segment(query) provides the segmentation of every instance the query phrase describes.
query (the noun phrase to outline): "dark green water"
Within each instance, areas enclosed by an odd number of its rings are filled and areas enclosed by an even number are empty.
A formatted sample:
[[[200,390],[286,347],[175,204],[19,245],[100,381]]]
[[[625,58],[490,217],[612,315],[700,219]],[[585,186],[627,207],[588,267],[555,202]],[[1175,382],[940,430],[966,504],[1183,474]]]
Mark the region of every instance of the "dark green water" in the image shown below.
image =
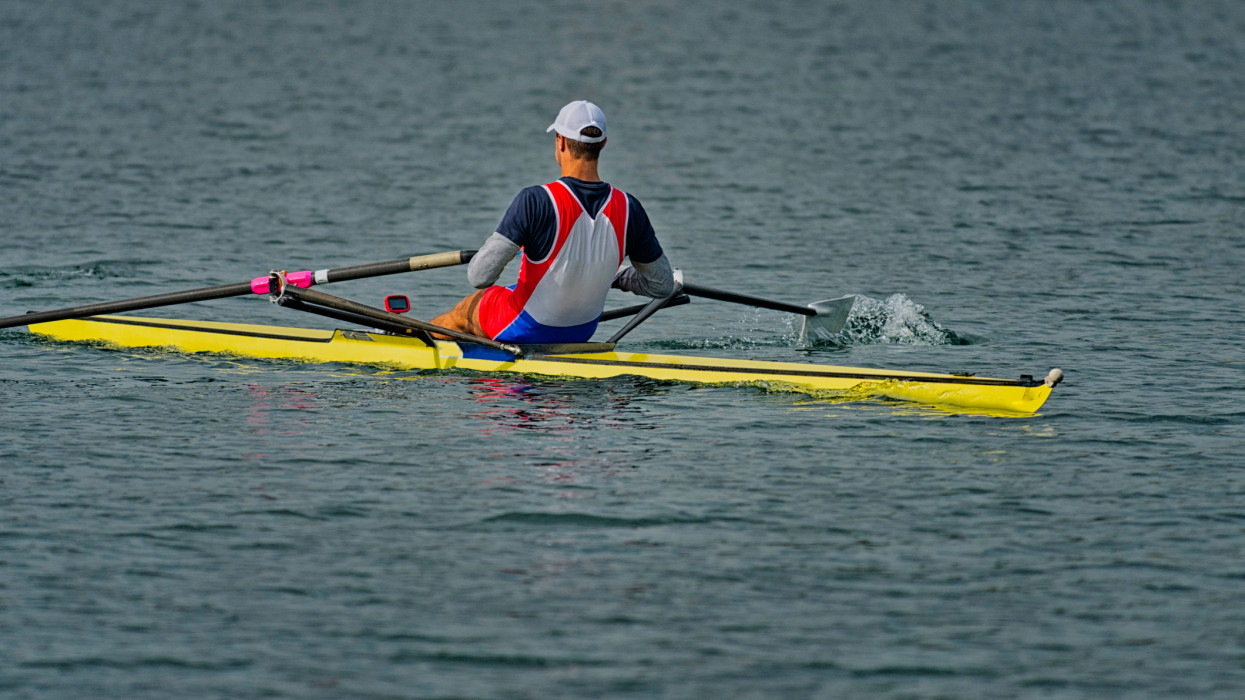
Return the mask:
[[[1241,348],[1245,330],[1245,8],[1234,2],[456,3],[40,2],[0,2],[0,316],[247,279],[274,269],[316,269],[480,245],[519,188],[557,177],[546,127],[566,100],[592,98],[611,118],[602,174],[644,201],[672,260],[698,282],[802,303],[852,293],[867,296],[846,344],[799,349],[783,315],[700,301],[661,313],[633,335],[638,349],[1013,377],[1061,366],[1069,377],[1036,417],[994,418],[881,401],[846,403],[749,387],[697,387],[632,379],[590,382],[432,374],[46,343],[19,329],[0,331],[0,696],[11,697],[1241,698],[1245,693],[1245,410]],[[336,285],[331,291],[375,304],[383,293],[406,292],[425,319],[469,291],[460,269]],[[152,311],[151,315],[326,327],[254,297]]]

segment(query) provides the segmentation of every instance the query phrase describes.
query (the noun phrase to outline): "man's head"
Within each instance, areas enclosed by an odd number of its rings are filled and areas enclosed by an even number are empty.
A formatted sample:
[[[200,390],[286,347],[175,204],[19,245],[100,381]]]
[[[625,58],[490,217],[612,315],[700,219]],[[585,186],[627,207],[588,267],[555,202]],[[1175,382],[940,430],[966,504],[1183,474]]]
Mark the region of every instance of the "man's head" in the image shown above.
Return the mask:
[[[606,118],[601,109],[591,102],[581,100],[572,102],[564,106],[559,113],[555,122],[546,131],[556,131],[559,138],[559,150],[564,144],[571,157],[582,160],[597,160],[606,140]]]

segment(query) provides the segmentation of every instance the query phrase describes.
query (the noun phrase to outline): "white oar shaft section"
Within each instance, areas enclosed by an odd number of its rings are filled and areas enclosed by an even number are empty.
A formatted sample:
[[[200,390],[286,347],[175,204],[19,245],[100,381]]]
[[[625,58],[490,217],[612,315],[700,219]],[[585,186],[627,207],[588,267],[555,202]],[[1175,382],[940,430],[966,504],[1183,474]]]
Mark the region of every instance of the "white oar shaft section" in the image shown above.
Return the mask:
[[[5,328],[46,322],[139,310],[179,304],[240,296],[250,293],[267,294],[269,276],[250,281],[87,305],[41,312],[33,312],[18,316],[0,318],[0,328]],[[468,263],[476,251],[468,250],[441,253],[311,272],[288,273],[287,277],[300,287],[436,268]]]
[[[284,273],[288,282],[300,288],[306,288],[313,285],[330,283],[459,265],[469,262],[476,251],[468,250],[434,254],[325,270]],[[251,291],[257,294],[269,294],[268,284],[270,275],[254,278],[251,283]]]

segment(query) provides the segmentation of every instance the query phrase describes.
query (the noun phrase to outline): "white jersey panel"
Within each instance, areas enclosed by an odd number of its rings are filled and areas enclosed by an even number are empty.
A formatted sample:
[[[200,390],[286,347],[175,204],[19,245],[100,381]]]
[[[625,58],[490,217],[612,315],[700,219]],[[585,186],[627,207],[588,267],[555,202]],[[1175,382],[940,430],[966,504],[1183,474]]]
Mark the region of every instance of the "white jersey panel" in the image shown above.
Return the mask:
[[[572,227],[565,242],[532,293],[524,309],[534,320],[543,325],[564,327],[578,325],[594,321],[600,315],[607,294],[622,257],[619,247],[619,238],[609,217],[602,211],[595,220],[583,212]]]

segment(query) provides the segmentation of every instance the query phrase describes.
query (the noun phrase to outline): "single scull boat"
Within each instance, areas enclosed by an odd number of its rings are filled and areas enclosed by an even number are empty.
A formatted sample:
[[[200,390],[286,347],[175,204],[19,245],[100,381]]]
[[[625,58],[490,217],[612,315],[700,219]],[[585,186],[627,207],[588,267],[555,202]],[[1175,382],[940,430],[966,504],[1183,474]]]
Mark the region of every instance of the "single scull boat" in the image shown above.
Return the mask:
[[[371,363],[416,370],[464,370],[596,379],[632,375],[667,381],[716,384],[754,384],[816,392],[840,392],[853,398],[879,397],[988,411],[1028,414],[1039,410],[1063,375],[1057,368],[1039,380],[1025,374],[1017,380],[794,363],[616,351],[615,344],[629,331],[660,308],[687,302],[686,294],[789,311],[841,327],[851,305],[831,301],[802,307],[681,283],[675,295],[644,305],[605,313],[605,320],[632,315],[636,317],[607,342],[545,345],[513,345],[453,332],[399,315],[410,307],[405,297],[398,296],[382,310],[308,289],[315,284],[457,264],[470,259],[471,250],[310,273],[276,273],[242,283],[0,319],[0,328],[27,324],[31,332],[61,341],[101,341],[121,347],[167,347],[190,353],[204,352],[321,362]],[[106,315],[100,314],[245,294],[268,294],[276,304],[364,326],[359,330],[324,330],[258,325]],[[435,339],[433,334],[452,336],[449,340]]]

